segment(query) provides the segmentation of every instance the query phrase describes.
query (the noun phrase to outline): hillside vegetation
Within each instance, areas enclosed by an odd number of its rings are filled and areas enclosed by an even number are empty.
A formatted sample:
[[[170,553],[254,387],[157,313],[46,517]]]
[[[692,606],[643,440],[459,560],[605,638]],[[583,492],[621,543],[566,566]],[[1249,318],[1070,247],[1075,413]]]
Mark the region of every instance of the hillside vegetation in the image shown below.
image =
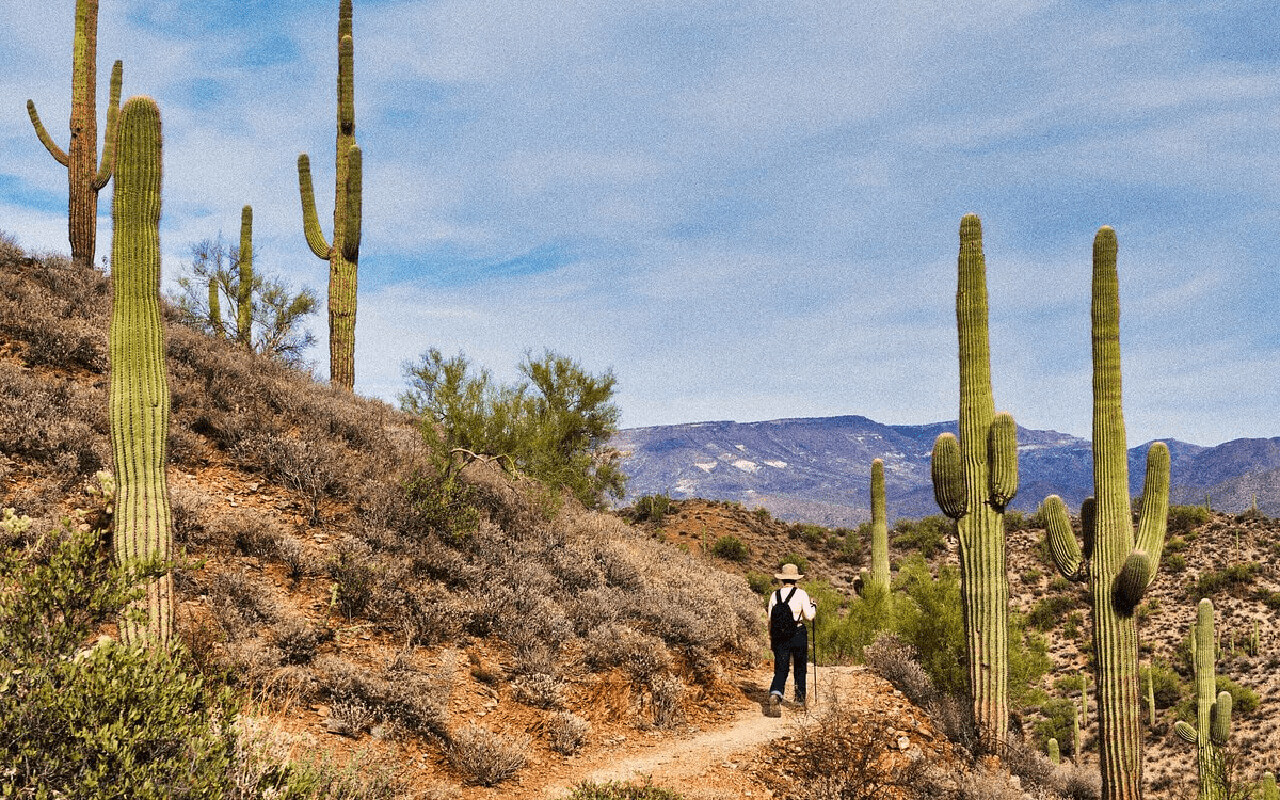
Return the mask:
[[[348,761],[357,749],[419,790],[499,782],[539,759],[563,759],[585,746],[606,743],[614,726],[665,729],[714,710],[733,689],[734,670],[759,658],[763,613],[743,579],[633,532],[616,518],[586,510],[568,493],[554,494],[482,458],[449,460],[427,448],[412,419],[385,405],[317,384],[307,375],[184,327],[168,308],[165,330],[173,412],[168,447],[175,539],[184,552],[176,574],[181,662],[252,700],[231,771],[240,770],[232,796],[255,797],[282,754]],[[0,243],[0,504],[31,524],[7,526],[3,545],[21,564],[47,558],[62,517],[89,534],[109,524],[111,485],[98,474],[111,468],[106,396],[109,277],[60,257],[30,258],[6,240]],[[369,778],[362,791],[376,797],[378,769],[359,769],[347,777]],[[98,574],[107,562],[92,557],[81,573]],[[100,533],[95,546],[108,553],[108,534]],[[110,620],[93,633],[113,634]]]

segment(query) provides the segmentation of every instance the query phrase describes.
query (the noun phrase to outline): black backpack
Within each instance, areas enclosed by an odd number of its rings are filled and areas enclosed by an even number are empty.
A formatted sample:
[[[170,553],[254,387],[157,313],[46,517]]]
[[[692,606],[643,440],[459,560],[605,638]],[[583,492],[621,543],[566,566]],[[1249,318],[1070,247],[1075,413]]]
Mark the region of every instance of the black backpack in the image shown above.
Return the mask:
[[[794,617],[794,613],[789,605],[796,591],[796,587],[792,587],[790,592],[785,600],[782,599],[782,589],[777,589],[777,598],[770,615],[769,625],[770,643],[771,649],[776,649],[790,640],[797,630],[797,623]]]

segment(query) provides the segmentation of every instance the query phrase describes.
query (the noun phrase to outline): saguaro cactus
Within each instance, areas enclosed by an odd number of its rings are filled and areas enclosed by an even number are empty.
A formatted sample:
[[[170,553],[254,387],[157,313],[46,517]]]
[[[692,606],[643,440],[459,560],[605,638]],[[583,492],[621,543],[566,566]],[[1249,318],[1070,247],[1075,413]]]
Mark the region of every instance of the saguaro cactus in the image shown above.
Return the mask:
[[[1275,776],[1271,771],[1264,772],[1261,785],[1262,795],[1262,800],[1280,800],[1280,788],[1278,788]]]
[[[967,214],[961,222],[956,301],[959,342],[959,367],[960,383],[959,440],[947,432],[934,443],[932,473],[935,497],[943,513],[957,521],[969,684],[977,727],[985,749],[1002,753],[1008,735],[1008,584],[1003,514],[1006,504],[1015,496],[1018,486],[1016,424],[1007,413],[995,414],[991,385],[987,311],[986,271],[981,239],[981,224],[977,215]]]
[[[871,519],[871,572],[864,577],[865,592],[869,596],[876,593],[887,594],[890,588],[890,570],[887,540],[887,525],[883,463],[882,459],[875,459],[872,464],[870,485]]]
[[[1197,619],[1192,628],[1193,644],[1193,659],[1197,698],[1197,725],[1193,727],[1184,721],[1177,721],[1175,731],[1180,738],[1197,746],[1199,783],[1198,800],[1224,800],[1227,791],[1222,754],[1219,749],[1226,746],[1230,734],[1232,699],[1230,693],[1225,691],[1215,694],[1216,684],[1214,634],[1214,608],[1211,600],[1205,598],[1200,601],[1197,611]]]
[[[159,224],[161,208],[162,141],[159,109],[151,98],[133,97],[125,105],[119,120],[118,162],[112,210],[113,230],[112,256],[114,296],[109,338],[110,371],[109,410],[117,489],[114,517],[114,543],[117,559],[125,564],[169,559],[172,546],[171,519],[165,471],[165,455],[170,409],[159,298],[160,278]],[[145,627],[126,618],[121,625],[122,638],[128,643],[148,639],[164,642],[171,634],[173,619],[172,578],[166,574],[147,585]]]
[[[1047,521],[1051,554],[1060,573],[1071,579],[1089,582],[1092,596],[1093,632],[1103,795],[1104,800],[1136,800],[1140,797],[1141,755],[1137,653],[1138,647],[1134,610],[1155,576],[1164,544],[1168,512],[1169,450],[1160,442],[1149,448],[1140,520],[1136,535],[1133,527],[1121,395],[1118,283],[1116,264],[1117,243],[1113,228],[1099,229],[1093,244],[1092,316],[1094,500],[1086,501],[1081,514],[1084,531],[1083,552],[1074,537],[1063,501],[1057,496],[1049,496],[1041,509]]]
[[[252,209],[251,205],[245,205],[242,210],[240,245],[238,256],[239,279],[237,305],[237,333],[239,342],[246,347],[252,347],[252,320],[253,303],[252,299],[253,281]]]
[[[100,164],[97,153],[96,60],[98,0],[77,0],[72,73],[72,98],[69,145],[66,151],[56,144],[41,121],[33,101],[28,99],[27,108],[35,132],[53,158],[68,169],[68,224],[69,240],[74,261],[84,267],[92,267],[95,251],[98,193],[112,177],[116,129],[122,81],[122,62],[117,60],[112,71],[106,134],[104,138]]]
[[[333,385],[354,389],[354,336],[356,316],[357,269],[361,229],[362,199],[362,156],[355,140],[352,20],[352,0],[340,0],[338,37],[339,61],[337,89],[338,99],[334,220],[332,242],[326,242],[318,220],[308,155],[302,152],[297,161],[306,240],[314,255],[330,262],[329,304],[330,380]]]
[[[1052,764],[1056,765],[1060,765],[1060,757],[1059,744],[1056,738],[1051,737],[1048,741],[1047,746],[1047,754],[1049,759]]]

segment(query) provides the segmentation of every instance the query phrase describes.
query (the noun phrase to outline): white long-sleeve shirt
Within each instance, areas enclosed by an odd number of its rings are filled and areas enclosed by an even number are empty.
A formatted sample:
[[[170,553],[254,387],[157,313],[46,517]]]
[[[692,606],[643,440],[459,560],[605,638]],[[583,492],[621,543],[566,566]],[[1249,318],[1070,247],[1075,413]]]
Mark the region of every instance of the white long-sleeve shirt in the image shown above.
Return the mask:
[[[801,588],[795,586],[795,592],[788,604],[796,622],[813,620],[816,615],[816,606],[810,596]],[[771,593],[767,611],[770,615],[778,601],[780,591],[782,598],[786,598],[793,587],[785,586],[779,590],[775,590]]]

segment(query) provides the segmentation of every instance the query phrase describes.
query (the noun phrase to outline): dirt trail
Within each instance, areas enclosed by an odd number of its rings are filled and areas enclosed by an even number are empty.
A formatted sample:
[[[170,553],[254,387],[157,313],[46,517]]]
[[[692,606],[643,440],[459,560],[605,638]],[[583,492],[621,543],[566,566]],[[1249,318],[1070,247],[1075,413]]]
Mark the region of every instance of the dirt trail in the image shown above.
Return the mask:
[[[816,702],[806,709],[787,702],[779,709],[767,707],[767,684],[771,674],[761,671],[757,676],[759,688],[743,686],[743,705],[728,724],[677,738],[656,738],[601,753],[561,770],[540,788],[530,785],[542,782],[526,780],[521,799],[557,800],[568,795],[573,787],[584,781],[642,781],[649,776],[654,784],[675,790],[692,800],[723,800],[746,797],[769,798],[773,793],[760,782],[752,768],[758,750],[772,740],[794,735],[801,727],[814,721],[835,701],[865,705],[871,715],[906,703],[885,681],[860,667],[823,667],[819,670]]]

